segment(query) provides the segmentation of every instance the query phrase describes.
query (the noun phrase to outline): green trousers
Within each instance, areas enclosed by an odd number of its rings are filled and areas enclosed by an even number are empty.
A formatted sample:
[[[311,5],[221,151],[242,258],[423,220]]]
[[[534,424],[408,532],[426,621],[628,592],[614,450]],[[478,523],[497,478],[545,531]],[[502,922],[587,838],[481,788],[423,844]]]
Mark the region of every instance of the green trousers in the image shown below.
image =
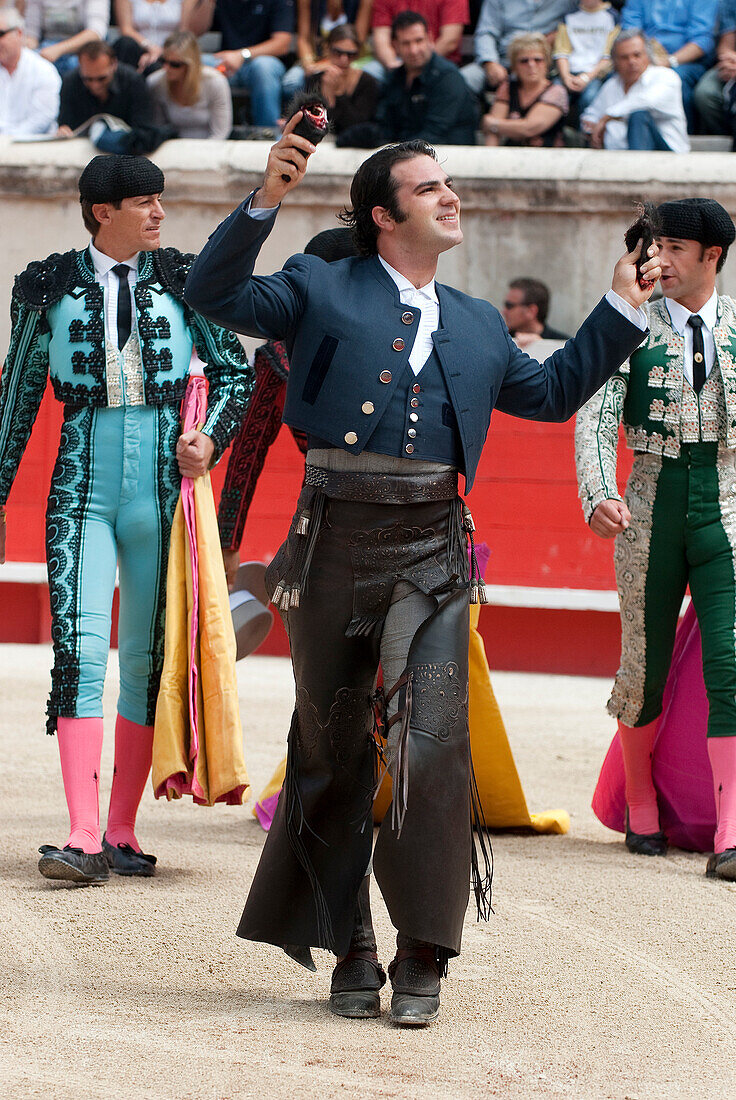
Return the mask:
[[[677,460],[650,454],[637,454],[624,497],[632,515],[630,527],[616,538],[614,557],[622,620],[622,656],[608,709],[627,726],[644,726],[659,717],[682,599],[689,584],[701,631],[704,676],[709,704],[708,736],[736,736],[736,451],[713,443],[685,444]]]

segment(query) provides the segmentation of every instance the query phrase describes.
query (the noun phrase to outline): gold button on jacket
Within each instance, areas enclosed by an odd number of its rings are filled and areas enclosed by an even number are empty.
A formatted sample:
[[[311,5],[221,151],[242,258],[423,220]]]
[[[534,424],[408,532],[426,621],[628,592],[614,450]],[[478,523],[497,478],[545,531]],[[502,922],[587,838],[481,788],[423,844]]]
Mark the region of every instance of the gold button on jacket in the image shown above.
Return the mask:
[[[403,339],[398,336],[393,342],[392,346],[394,350],[398,352],[403,351],[405,347],[405,343]]]
[[[383,370],[379,375],[379,379],[382,383],[387,384],[391,382],[392,378],[391,371],[387,370]]]
[[[358,439],[357,433],[353,431],[349,431],[345,434],[344,439],[347,444],[351,445],[356,443]]]

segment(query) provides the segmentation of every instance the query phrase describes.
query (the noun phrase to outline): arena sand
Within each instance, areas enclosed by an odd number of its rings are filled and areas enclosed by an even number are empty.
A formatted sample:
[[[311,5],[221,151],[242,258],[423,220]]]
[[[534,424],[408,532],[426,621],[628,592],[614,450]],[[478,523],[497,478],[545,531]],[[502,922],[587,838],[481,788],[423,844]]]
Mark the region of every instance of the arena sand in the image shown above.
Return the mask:
[[[159,874],[153,880],[112,879],[105,887],[81,889],[48,884],[35,870],[39,843],[64,843],[66,820],[55,740],[44,735],[43,718],[51,651],[43,646],[4,646],[0,648],[0,723],[3,757],[0,779],[1,1057],[0,1084],[5,1098],[51,1097],[55,1100],[218,1100],[329,1097],[404,1098],[557,1097],[643,1100],[736,1097],[736,887],[704,879],[705,856],[677,852],[663,860],[629,856],[619,838],[599,825],[588,806],[596,774],[614,728],[603,710],[608,684],[599,680],[497,673],[495,685],[531,810],[567,807],[573,822],[567,837],[496,836],[495,917],[481,925],[468,910],[463,953],[444,986],[441,1021],[423,1031],[396,1031],[386,1020],[346,1022],[326,1010],[331,960],[321,952],[316,976],[298,967],[275,948],[242,942],[233,934],[265,836],[247,808],[197,808],[189,801],[157,804],[148,791],[139,818],[139,838],[159,859]],[[294,694],[288,661],[255,657],[238,667],[251,782],[257,792],[281,756]],[[117,669],[113,658],[108,676],[102,806],[109,795]],[[373,895],[382,958],[391,958],[391,930],[381,901]]]

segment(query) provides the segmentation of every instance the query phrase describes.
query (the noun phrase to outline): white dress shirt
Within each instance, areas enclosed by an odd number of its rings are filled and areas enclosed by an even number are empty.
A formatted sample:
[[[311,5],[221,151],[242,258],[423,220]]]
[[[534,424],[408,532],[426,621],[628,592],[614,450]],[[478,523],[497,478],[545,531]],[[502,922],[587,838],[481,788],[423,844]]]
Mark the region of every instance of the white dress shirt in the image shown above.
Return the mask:
[[[674,300],[665,297],[664,301],[674,328],[684,339],[684,373],[691,386],[693,385],[693,331],[688,321],[693,312]],[[701,309],[697,311],[703,322],[702,330],[704,349],[706,379],[710,373],[716,358],[716,352],[713,332],[717,319],[717,308],[718,298],[716,290]]]
[[[418,375],[427,361],[433,349],[432,335],[439,326],[439,305],[434,279],[421,288],[415,288],[409,280],[390,265],[379,255],[379,261],[397,287],[401,304],[420,309],[420,320],[409,357],[409,364],[414,374]]]
[[[94,242],[90,242],[90,252],[97,281],[103,287],[105,326],[106,337],[117,350],[118,346],[117,313],[119,281],[112,269],[120,263],[128,267],[128,282],[131,293],[131,332],[135,332],[135,304],[133,296],[133,288],[137,280],[137,272],[139,253],[123,261],[116,260],[96,248]]]
[[[23,47],[17,67],[12,74],[0,64],[0,133],[13,137],[28,137],[45,134],[55,128],[59,112],[61,79],[54,65],[31,50]]]

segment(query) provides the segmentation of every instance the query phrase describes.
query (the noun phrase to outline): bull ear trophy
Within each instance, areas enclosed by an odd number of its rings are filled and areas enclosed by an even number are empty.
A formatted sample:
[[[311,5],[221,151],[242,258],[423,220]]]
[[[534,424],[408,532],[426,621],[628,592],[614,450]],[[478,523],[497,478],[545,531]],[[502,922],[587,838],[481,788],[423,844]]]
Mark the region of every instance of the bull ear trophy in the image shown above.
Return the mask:
[[[286,111],[287,121],[301,110],[302,117],[293,132],[316,145],[325,137],[329,128],[329,120],[326,102],[317,94],[313,92],[303,92],[295,94]],[[289,176],[282,174],[284,182],[290,182]]]
[[[637,219],[627,230],[624,236],[625,244],[628,252],[632,252],[636,247],[638,240],[642,240],[641,252],[636,265],[639,285],[646,290],[651,284],[641,276],[641,266],[648,258],[648,251],[655,238],[661,233],[661,226],[655,204],[647,202],[637,204]]]

